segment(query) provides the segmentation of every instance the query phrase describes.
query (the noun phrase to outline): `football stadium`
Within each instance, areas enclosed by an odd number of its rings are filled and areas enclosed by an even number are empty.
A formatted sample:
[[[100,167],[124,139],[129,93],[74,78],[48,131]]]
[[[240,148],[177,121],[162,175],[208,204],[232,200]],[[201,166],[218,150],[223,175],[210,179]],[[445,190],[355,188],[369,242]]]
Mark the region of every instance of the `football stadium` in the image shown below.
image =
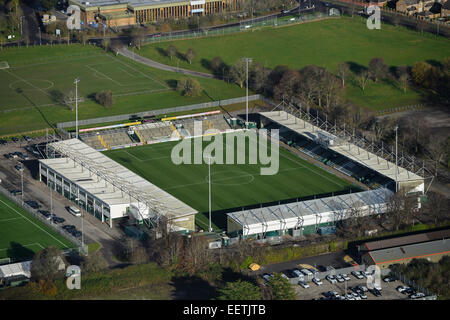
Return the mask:
[[[209,231],[209,214],[211,210],[211,232],[226,233],[231,240],[246,238],[264,239],[288,234],[295,236],[316,233],[345,219],[356,209],[363,215],[382,214],[387,210],[389,198],[399,187],[419,196],[424,190],[423,168],[405,158],[393,159],[393,151],[371,145],[361,137],[288,105],[280,104],[271,111],[256,114],[257,121],[247,123],[219,110],[166,118],[140,121],[79,130],[79,139],[74,138],[48,144],[48,159],[39,160],[39,179],[112,228],[116,220],[126,218],[142,228],[153,228],[164,217],[173,232]],[[275,174],[261,175],[261,170],[273,164],[251,161],[250,132],[258,132],[259,139],[268,145],[267,155],[278,153],[278,169]],[[174,151],[184,142],[188,147],[182,150],[190,155],[181,163],[174,161]],[[201,149],[200,162],[190,157],[197,144]],[[244,154],[244,161],[239,161],[239,154]],[[275,140],[279,140],[279,148],[275,149]],[[217,161],[222,157],[228,161]]]

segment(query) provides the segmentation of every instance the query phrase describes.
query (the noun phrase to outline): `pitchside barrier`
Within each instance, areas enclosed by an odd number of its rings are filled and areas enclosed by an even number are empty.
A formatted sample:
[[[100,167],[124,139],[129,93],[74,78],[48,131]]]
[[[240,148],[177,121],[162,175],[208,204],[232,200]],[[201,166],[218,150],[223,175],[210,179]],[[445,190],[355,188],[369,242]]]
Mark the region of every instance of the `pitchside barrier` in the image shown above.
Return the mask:
[[[104,123],[129,120],[131,116],[145,117],[152,116],[170,114],[174,113],[179,112],[210,108],[229,105],[233,104],[242,103],[246,101],[246,96],[241,97],[197,104],[177,107],[146,111],[142,112],[112,116],[82,120],[77,121],[79,126],[96,124],[100,123]],[[71,127],[75,127],[76,125],[75,121],[57,123],[57,128],[61,129]],[[262,95],[256,94],[248,97],[249,101],[261,100]]]
[[[46,225],[69,241],[75,244],[79,247],[81,247],[81,241],[65,231],[62,226],[53,223],[43,218],[43,216],[37,212],[37,210],[32,208],[25,203],[24,203],[15,196],[14,196],[7,190],[2,186],[0,186],[0,193],[2,194],[29,213],[35,218]],[[66,248],[66,250],[71,250],[70,248]]]

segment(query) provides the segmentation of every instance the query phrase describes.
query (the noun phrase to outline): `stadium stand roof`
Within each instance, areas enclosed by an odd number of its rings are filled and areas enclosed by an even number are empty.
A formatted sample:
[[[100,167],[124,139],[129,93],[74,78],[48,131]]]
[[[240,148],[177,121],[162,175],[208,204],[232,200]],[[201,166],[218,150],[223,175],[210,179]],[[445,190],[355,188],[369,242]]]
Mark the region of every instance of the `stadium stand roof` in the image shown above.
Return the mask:
[[[9,264],[0,266],[0,278],[5,278],[14,276],[23,275],[29,278],[31,277],[31,267],[32,261],[26,261],[24,262]]]
[[[334,151],[383,175],[395,181],[395,164],[374,154],[367,150],[361,148],[354,144],[347,141],[340,141],[343,143],[338,143],[335,145],[330,145],[329,148]],[[273,111],[269,112],[260,112],[261,115],[295,132],[313,140],[317,138],[318,132],[321,132],[328,136],[332,135],[308,122],[284,111]],[[399,166],[398,167],[398,182],[423,180],[424,178]],[[335,137],[337,142],[342,139]]]
[[[390,190],[383,188],[372,190],[304,201],[245,210],[228,213],[228,217],[248,231],[247,234],[273,231],[283,229],[287,229],[324,222],[320,219],[328,215],[327,219],[334,219],[329,215],[334,216],[335,220],[341,220],[340,214],[343,214],[353,208],[361,208],[369,206],[378,213],[382,213],[387,200],[392,194]],[[255,230],[259,229],[264,231],[253,232],[251,229]]]
[[[393,247],[412,244],[431,241],[441,239],[448,239],[450,236],[450,229],[446,229],[448,230],[443,230],[423,233],[406,236],[388,239],[368,242],[364,243],[363,246],[368,250],[374,250],[385,249]]]
[[[409,245],[371,251],[367,253],[375,264],[393,263],[408,259],[419,258],[423,258],[423,257],[441,254],[450,254],[450,239],[445,239],[443,240],[438,240],[422,243],[413,244]]]
[[[108,205],[125,204],[138,200],[143,203],[147,202],[161,214],[170,219],[191,215],[197,213],[197,211],[158,187],[101,153],[97,151],[83,142],[77,139],[70,139],[52,143],[48,145],[49,150],[53,150],[62,155],[62,158],[45,159],[39,160],[44,164],[68,180],[78,185]]]

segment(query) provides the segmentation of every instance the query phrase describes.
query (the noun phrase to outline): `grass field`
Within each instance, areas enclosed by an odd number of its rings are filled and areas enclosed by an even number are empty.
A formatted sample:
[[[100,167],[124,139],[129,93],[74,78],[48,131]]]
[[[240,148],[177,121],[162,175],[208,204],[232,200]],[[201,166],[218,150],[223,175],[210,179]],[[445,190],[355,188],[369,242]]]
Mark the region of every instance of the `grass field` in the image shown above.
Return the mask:
[[[212,210],[214,211],[276,201],[346,190],[350,188],[351,184],[294,155],[283,149],[280,150],[278,175],[260,175],[261,165],[241,164],[211,164],[212,202]],[[208,164],[187,164],[175,165],[171,160],[171,151],[177,142],[167,142],[158,144],[104,152],[105,154],[154,184],[202,213],[207,212],[209,207],[208,200]],[[199,226],[207,229],[206,215],[198,214],[196,221]],[[215,229],[220,229],[224,227],[223,215],[212,220],[216,224]],[[210,143],[203,141],[204,147]],[[248,155],[248,142],[246,151]],[[230,133],[234,135],[240,133]]]
[[[116,56],[94,46],[70,45],[40,46],[25,48],[4,48],[0,53],[0,61],[7,61],[11,68],[0,70],[0,135],[42,129],[63,121],[75,120],[75,112],[57,102],[59,96],[75,91],[74,78],[79,77],[78,93],[84,100],[79,106],[79,119],[116,115],[198,103],[241,96],[245,95],[245,91],[233,84],[227,84],[219,80],[198,79],[204,90],[199,97],[185,97],[174,90],[178,79],[183,78],[180,74],[153,69],[120,56]],[[93,100],[94,93],[107,89],[112,91],[116,101],[112,108],[104,108]]]
[[[366,26],[366,20],[361,18],[342,17],[279,28],[272,28],[234,34],[218,37],[203,38],[156,43],[144,46],[140,53],[149,58],[170,65],[177,65],[178,59],[171,59],[163,53],[171,43],[175,45],[179,52],[184,53],[189,48],[195,48],[198,58],[191,64],[180,58],[179,67],[210,73],[209,62],[218,55],[230,66],[243,56],[251,57],[262,65],[273,68],[278,65],[287,65],[292,68],[298,69],[311,64],[322,66],[334,73],[340,62],[350,62],[354,70],[367,65],[373,57],[383,57],[389,66],[411,65],[418,61],[440,61],[445,57],[450,55],[450,41],[442,36],[438,38],[429,34],[421,35],[417,32],[405,28],[382,24],[381,30],[369,30]],[[346,94],[347,99],[363,106],[378,110],[416,103],[420,98],[420,93],[409,89],[405,94],[401,89],[389,82],[375,84],[371,82],[364,92],[353,83],[349,84]]]
[[[32,258],[33,254],[51,245],[54,245],[61,249],[74,248],[73,244],[52,230],[47,226],[33,217],[27,212],[2,195],[0,195],[0,258],[4,258],[9,257],[18,260],[22,260]]]

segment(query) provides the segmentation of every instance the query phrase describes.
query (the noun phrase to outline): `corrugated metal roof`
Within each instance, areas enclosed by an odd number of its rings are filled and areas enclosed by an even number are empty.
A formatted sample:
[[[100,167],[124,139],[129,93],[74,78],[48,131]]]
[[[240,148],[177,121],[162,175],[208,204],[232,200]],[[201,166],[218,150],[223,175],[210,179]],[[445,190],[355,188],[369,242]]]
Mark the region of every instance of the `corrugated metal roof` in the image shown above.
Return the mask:
[[[400,262],[405,259],[422,258],[438,254],[446,254],[450,253],[450,239],[445,239],[443,240],[438,240],[422,243],[408,245],[395,247],[386,249],[382,249],[368,252],[372,258],[372,259],[376,264],[393,263]]]
[[[394,238],[376,241],[367,242],[363,245],[369,250],[374,250],[385,249],[398,246],[405,245],[413,244],[422,242],[426,242],[439,239],[446,239],[450,237],[450,229],[446,230],[443,230],[423,233],[412,235]]]

